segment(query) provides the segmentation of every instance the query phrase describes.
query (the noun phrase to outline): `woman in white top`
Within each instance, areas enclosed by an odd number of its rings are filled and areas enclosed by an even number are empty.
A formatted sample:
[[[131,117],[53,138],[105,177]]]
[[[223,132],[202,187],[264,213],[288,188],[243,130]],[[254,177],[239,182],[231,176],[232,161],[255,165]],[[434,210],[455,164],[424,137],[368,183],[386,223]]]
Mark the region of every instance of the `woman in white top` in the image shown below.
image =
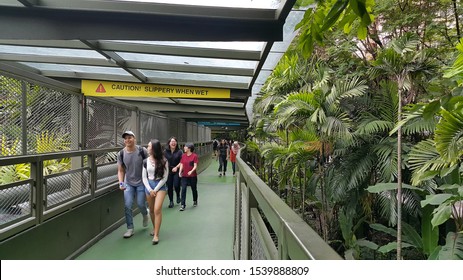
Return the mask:
[[[168,167],[168,163],[163,154],[161,143],[157,139],[153,139],[148,144],[148,149],[149,157],[143,161],[143,168],[142,177],[149,208],[149,212],[154,230],[152,234],[153,235],[152,244],[155,245],[159,243],[159,233],[162,220],[162,207],[164,199],[166,195],[167,188],[166,183],[169,174]]]

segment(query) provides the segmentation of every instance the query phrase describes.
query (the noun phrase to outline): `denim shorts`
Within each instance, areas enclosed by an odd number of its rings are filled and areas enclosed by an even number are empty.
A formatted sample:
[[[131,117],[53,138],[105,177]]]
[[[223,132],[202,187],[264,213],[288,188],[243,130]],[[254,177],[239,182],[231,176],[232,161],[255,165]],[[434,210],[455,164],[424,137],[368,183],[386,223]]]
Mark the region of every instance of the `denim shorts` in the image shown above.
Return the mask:
[[[152,190],[153,189],[157,186],[157,185],[160,180],[148,180],[149,184]],[[157,191],[167,191],[167,185],[165,184]],[[145,187],[145,194],[148,195],[149,195],[149,193],[147,189]]]

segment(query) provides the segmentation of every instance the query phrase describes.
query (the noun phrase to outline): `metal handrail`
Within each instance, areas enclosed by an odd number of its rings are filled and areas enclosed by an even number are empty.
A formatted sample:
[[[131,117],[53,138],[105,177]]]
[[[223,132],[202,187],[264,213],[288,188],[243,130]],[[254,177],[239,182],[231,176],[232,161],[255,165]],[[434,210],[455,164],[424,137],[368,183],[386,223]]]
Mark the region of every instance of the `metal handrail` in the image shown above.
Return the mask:
[[[331,260],[342,260],[342,257],[328,244],[299,216],[264,183],[240,157],[241,151],[246,147],[244,146],[239,152],[237,156],[237,165],[236,196],[235,227],[239,228],[238,232],[235,231],[234,244],[234,249],[235,259],[255,259],[252,252],[257,245],[253,245],[252,238],[260,239],[255,243],[262,247],[264,258],[271,259],[284,259]],[[258,233],[251,237],[252,228]],[[266,219],[267,223],[263,222]]]
[[[4,240],[27,229],[40,224],[53,217],[70,209],[92,200],[103,194],[117,189],[117,168],[114,168],[114,174],[108,174],[107,170],[98,174],[98,167],[107,167],[111,164],[116,165],[115,157],[113,162],[97,163],[97,156],[119,151],[123,147],[111,147],[113,148],[94,149],[75,151],[68,151],[19,156],[0,157],[0,167],[19,164],[30,164],[30,177],[25,180],[21,180],[11,183],[0,185],[0,191],[4,191],[0,198],[0,207],[4,208],[0,213],[4,216],[0,222],[0,241]],[[69,185],[60,186],[58,180],[69,182],[69,176],[88,170],[88,177],[82,176],[81,180],[88,180],[88,188],[83,192],[78,192],[47,209],[47,199],[49,195],[59,195],[63,188],[69,189]],[[75,159],[81,162],[75,168],[51,175],[45,175],[43,171],[44,161],[63,158]],[[200,156],[212,152],[211,141],[194,143],[197,148],[196,153]],[[21,206],[25,213],[21,215],[17,213],[8,213],[9,209],[20,209]],[[71,185],[76,188],[87,181],[72,180]],[[98,184],[103,182],[102,187]],[[84,162],[84,157],[88,158]]]

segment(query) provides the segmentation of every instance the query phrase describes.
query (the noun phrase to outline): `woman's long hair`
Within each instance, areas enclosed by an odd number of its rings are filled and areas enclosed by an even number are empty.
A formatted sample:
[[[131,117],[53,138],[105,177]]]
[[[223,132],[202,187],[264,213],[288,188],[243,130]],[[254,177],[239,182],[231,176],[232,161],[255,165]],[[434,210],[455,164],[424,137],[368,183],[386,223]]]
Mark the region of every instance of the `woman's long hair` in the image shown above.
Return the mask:
[[[151,155],[154,159],[155,163],[155,178],[163,177],[164,175],[164,170],[166,162],[166,160],[162,151],[162,146],[159,140],[155,139],[151,139],[153,140],[150,140],[151,146]]]

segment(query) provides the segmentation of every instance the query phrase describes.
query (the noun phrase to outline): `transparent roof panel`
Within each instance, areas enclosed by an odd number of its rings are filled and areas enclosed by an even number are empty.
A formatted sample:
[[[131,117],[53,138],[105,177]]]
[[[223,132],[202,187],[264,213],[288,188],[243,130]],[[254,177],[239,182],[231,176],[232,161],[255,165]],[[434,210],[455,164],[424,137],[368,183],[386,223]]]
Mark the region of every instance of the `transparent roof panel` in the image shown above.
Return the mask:
[[[132,43],[141,44],[153,45],[166,46],[175,46],[197,48],[215,49],[230,50],[257,51],[262,51],[264,47],[265,43],[263,42],[209,42],[205,41],[201,42],[183,41],[184,42],[178,41],[174,42],[170,41],[130,41],[116,40],[112,40],[112,42]]]
[[[121,0],[127,2],[134,2],[157,3],[173,4],[186,5],[206,6],[223,7],[231,7],[254,8],[265,8],[267,9],[276,8],[279,6],[280,0],[231,0],[233,1],[227,0]]]
[[[124,70],[120,68],[106,67],[89,66],[73,65],[58,64],[38,63],[21,63],[23,64],[37,69],[43,71],[52,71],[75,72],[84,72],[94,74],[106,74],[125,75],[129,76],[129,74]]]
[[[59,48],[33,47],[25,46],[18,46],[0,45],[0,53],[24,54],[29,55],[39,55],[56,56],[75,57],[102,58],[106,58],[97,52],[92,50],[67,49]]]
[[[144,54],[130,53],[118,52],[117,54],[127,61],[148,62],[152,62],[168,64],[179,65],[207,66],[225,66],[229,68],[244,68],[253,69],[257,66],[257,62],[253,61],[230,60],[226,59],[202,58],[191,57],[173,56],[164,55]]]
[[[250,83],[252,77],[234,76],[225,75],[205,74],[173,72],[167,72],[152,70],[140,70],[141,73],[149,78],[160,78],[178,80],[184,80],[207,81],[229,82],[244,83]]]

